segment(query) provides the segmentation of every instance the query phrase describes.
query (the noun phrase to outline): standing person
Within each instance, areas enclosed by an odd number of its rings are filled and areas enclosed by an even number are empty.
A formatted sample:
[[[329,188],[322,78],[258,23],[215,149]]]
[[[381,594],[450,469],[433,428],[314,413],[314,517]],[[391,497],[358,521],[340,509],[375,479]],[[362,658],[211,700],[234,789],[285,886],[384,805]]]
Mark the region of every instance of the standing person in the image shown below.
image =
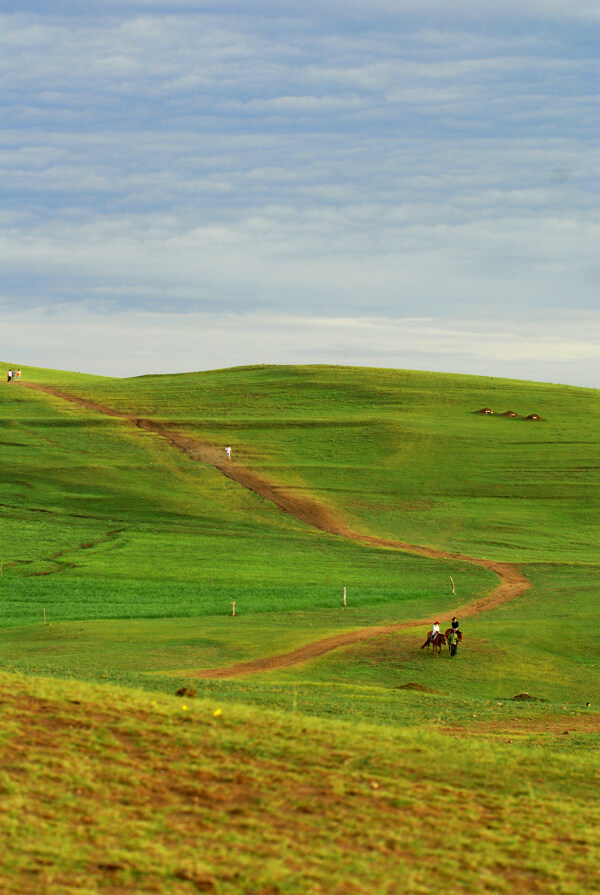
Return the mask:
[[[448,635],[447,639],[450,646],[450,656],[453,657],[456,655],[457,651],[458,639],[458,635],[457,630],[453,628]]]
[[[21,371],[19,367],[16,372],[16,378],[17,382],[19,382],[21,377]]]
[[[227,445],[225,449],[226,458],[229,460],[231,460],[231,454],[232,450],[230,446],[231,445]]]
[[[7,382],[11,382],[12,378],[12,369],[9,369],[7,372]]]

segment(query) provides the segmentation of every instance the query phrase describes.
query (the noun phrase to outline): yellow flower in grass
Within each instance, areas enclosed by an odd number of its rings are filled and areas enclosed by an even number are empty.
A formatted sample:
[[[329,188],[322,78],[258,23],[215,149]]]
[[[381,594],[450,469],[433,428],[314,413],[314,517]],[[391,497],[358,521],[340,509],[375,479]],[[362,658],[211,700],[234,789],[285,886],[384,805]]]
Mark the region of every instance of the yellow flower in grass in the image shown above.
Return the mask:
[[[222,714],[222,710],[219,708],[215,710],[213,714],[213,717],[216,718],[220,717]]]

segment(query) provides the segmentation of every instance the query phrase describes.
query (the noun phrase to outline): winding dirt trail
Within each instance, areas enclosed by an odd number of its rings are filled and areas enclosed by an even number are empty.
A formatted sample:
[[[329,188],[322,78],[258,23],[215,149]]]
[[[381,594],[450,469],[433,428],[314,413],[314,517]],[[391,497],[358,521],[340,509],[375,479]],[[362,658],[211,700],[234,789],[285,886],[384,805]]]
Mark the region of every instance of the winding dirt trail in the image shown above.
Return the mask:
[[[436,559],[454,560],[479,566],[494,572],[502,582],[493,592],[470,604],[458,605],[444,614],[466,618],[488,611],[515,598],[527,590],[531,585],[514,564],[492,561],[394,540],[364,534],[348,527],[319,501],[280,486],[253,470],[224,459],[222,450],[214,445],[184,435],[166,427],[157,421],[114,409],[46,385],[28,382],[21,384],[30,389],[42,392],[100,413],[125,420],[145,431],[151,432],[165,439],[173,446],[193,459],[210,465],[227,477],[272,503],[280,510],[319,530],[375,546],[403,551]],[[432,624],[436,616],[391,625],[375,626],[343,633],[314,642],[284,654],[254,660],[223,668],[204,670],[191,676],[198,678],[226,678],[279,669],[304,662],[322,655],[332,650],[393,632]]]

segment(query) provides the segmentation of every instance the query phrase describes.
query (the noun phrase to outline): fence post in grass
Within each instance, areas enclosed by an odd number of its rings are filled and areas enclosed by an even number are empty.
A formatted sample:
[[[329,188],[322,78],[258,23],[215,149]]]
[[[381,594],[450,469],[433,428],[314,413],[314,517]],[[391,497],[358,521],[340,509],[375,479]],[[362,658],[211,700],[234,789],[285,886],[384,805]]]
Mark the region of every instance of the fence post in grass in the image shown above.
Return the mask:
[[[45,608],[43,608],[43,624],[45,627],[46,623],[46,615]]]
[[[450,577],[450,579],[452,586],[452,594],[455,594],[455,584],[453,579],[451,575]]]
[[[347,604],[346,601],[346,587],[344,587],[343,590],[343,605],[345,608]]]
[[[235,616],[236,614],[235,607],[236,605],[236,601],[232,601],[232,616]]]
[[[326,584],[327,588],[329,586],[328,575],[327,573],[326,578]]]

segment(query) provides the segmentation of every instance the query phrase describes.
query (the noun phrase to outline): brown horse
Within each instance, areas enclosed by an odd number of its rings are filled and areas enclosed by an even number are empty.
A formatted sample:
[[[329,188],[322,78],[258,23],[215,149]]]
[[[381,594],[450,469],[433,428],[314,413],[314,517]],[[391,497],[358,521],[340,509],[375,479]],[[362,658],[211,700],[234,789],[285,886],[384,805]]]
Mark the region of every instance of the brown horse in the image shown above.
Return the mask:
[[[441,652],[441,646],[447,642],[446,638],[446,634],[442,634],[441,632],[436,633],[432,640],[430,639],[432,631],[429,631],[426,640],[421,647],[421,649],[427,648],[428,652],[431,645],[433,648],[433,653],[439,656]]]

